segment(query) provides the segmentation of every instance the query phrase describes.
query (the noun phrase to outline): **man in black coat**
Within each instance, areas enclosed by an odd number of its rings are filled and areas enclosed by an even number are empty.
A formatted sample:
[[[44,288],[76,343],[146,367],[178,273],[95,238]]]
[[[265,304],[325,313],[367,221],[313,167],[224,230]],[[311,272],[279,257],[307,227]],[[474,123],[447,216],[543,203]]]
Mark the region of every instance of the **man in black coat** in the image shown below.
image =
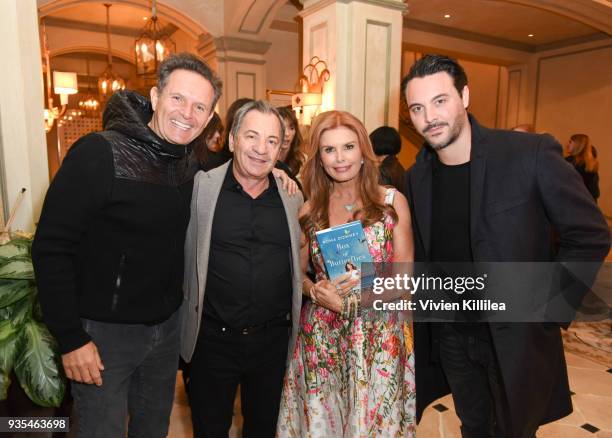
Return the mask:
[[[549,136],[488,129],[479,125],[468,112],[469,94],[465,72],[455,60],[443,56],[429,55],[416,62],[402,82],[402,87],[414,125],[427,141],[407,175],[405,193],[410,203],[414,224],[415,262],[539,262],[570,261],[601,262],[608,253],[610,242],[607,224],[576,172],[563,159],[561,146]],[[532,438],[540,425],[568,415],[572,409],[559,323],[550,322],[475,322],[458,323],[415,322],[415,342],[417,413],[419,420],[427,404],[451,391],[464,437],[503,437]],[[555,255],[552,236],[554,231],[558,234],[559,246]]]
[[[104,115],[104,132],[87,134],[74,144],[62,164],[47,193],[32,250],[33,261],[44,319],[59,344],[66,376],[71,380],[79,437],[125,437],[126,419],[129,413],[129,436],[166,437],[174,393],[180,342],[180,307],[183,302],[183,249],[189,217],[193,178],[198,168],[190,147],[211,118],[221,91],[221,82],[207,65],[193,55],[182,54],[169,57],[161,64],[157,86],[151,89],[151,101],[133,92],[120,91],[109,100]]]

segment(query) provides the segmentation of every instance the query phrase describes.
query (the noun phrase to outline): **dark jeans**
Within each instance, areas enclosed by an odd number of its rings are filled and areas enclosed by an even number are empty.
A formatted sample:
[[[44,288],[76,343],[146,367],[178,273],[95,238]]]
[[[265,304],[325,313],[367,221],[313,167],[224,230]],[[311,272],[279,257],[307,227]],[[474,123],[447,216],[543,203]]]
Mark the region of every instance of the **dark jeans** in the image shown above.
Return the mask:
[[[451,390],[456,412],[461,422],[461,432],[463,438],[503,438],[507,436],[506,424],[507,404],[497,359],[490,337],[478,336],[459,330],[452,324],[443,324],[440,330],[440,361]]]
[[[157,325],[149,326],[144,325],[107,323],[84,319],[82,320],[84,328],[92,338],[98,349],[102,361],[105,368],[102,372],[103,383],[101,387],[80,383],[72,382],[72,392],[77,420],[78,436],[89,438],[121,438],[125,436],[126,420],[129,413],[128,436],[143,438],[166,437],[173,400],[178,363],[180,340],[179,310],[166,321]]]
[[[264,328],[256,332],[247,334],[223,328],[204,319],[202,323],[190,369],[189,394],[194,432],[194,438],[227,438],[232,421],[234,402],[238,385],[241,389],[241,404],[244,421],[243,426],[243,438],[271,438],[275,436],[287,355],[289,336],[289,327],[285,326]]]

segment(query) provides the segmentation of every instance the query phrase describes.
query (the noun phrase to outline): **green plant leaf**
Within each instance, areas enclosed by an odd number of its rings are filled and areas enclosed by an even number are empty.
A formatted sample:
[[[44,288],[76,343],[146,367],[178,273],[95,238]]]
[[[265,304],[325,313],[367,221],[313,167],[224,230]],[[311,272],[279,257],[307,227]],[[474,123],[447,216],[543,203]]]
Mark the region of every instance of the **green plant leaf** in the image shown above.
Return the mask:
[[[31,252],[31,241],[32,240],[18,237],[16,237],[4,245],[0,245],[0,257],[11,258],[15,256],[29,256]]]
[[[29,295],[34,295],[36,290],[34,281],[30,280],[16,280],[0,279],[0,309],[11,305]]]
[[[10,372],[5,372],[1,370],[0,371],[0,400],[6,400],[8,393],[8,389],[11,383],[10,376],[9,378]]]
[[[32,319],[33,309],[34,304],[36,300],[36,294],[31,294],[18,301],[9,307],[8,305],[9,312],[8,316],[11,323],[16,329],[21,330],[24,324]]]
[[[23,334],[18,341],[18,352],[14,369],[20,384],[30,399],[35,403],[42,406],[55,407],[59,406],[64,397],[66,384],[55,340],[43,324],[33,321],[29,321],[23,327]]]
[[[20,255],[9,258],[0,257],[0,278],[9,279],[27,279],[34,280],[34,273],[31,259],[29,255]]]
[[[19,335],[18,328],[13,325],[10,319],[0,321],[0,372],[6,373],[10,373],[13,367],[15,361],[17,349],[17,343]]]

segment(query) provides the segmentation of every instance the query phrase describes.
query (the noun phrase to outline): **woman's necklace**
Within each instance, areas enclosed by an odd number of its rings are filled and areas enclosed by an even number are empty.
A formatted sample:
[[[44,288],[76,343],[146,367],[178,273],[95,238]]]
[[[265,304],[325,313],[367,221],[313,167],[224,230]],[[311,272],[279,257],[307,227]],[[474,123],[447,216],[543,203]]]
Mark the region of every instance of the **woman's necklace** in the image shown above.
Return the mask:
[[[340,205],[349,213],[352,214],[353,212],[356,208],[358,204],[358,197],[355,197],[353,201],[349,203],[342,203],[342,196],[337,194],[336,195],[332,195],[332,198],[336,198],[340,201]]]
[[[356,199],[353,203],[347,204],[343,204],[344,209],[351,214],[357,204]]]

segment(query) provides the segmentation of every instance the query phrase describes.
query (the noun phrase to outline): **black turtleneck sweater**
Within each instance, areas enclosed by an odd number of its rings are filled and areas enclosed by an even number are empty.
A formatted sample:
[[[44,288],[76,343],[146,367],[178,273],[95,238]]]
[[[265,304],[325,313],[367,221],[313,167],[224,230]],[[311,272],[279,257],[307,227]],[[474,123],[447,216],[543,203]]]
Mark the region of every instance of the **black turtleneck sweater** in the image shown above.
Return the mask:
[[[188,146],[173,145],[162,140],[146,125],[152,115],[148,100],[131,92],[119,92],[109,101],[104,117],[104,132],[87,134],[72,146],[48,190],[33,244],[32,255],[43,316],[50,330],[59,342],[62,353],[69,352],[87,343],[90,339],[82,327],[81,318],[114,323],[139,324],[154,324],[164,321],[178,309],[182,301],[183,249],[194,176],[197,166]]]

